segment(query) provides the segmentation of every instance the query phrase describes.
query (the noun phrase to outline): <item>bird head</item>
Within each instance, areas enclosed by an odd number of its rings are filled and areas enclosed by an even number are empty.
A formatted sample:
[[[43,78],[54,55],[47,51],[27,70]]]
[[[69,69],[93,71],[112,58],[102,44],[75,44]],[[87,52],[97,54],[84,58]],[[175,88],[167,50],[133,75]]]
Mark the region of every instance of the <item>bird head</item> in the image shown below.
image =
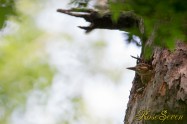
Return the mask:
[[[150,65],[148,64],[142,63],[137,64],[136,66],[132,67],[128,67],[127,69],[135,71],[137,74],[142,75],[149,75],[152,70]]]

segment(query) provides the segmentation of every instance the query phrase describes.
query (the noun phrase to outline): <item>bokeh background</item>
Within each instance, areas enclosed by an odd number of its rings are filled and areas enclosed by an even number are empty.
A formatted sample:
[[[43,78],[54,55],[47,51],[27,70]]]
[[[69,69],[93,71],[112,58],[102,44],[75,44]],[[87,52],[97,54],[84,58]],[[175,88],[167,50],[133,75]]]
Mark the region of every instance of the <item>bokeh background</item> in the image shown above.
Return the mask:
[[[1,27],[0,34],[0,124],[123,124],[125,112],[132,81],[134,76],[134,72],[128,71],[125,67],[134,66],[137,62],[130,55],[136,56],[140,54],[140,48],[133,44],[128,44],[126,41],[127,38],[123,32],[116,30],[96,30],[87,34],[76,26],[89,24],[82,19],[72,17],[56,12],[58,8],[68,9],[70,6],[67,0],[16,0],[15,3],[9,2],[12,0],[2,0],[0,3],[0,20],[6,17],[6,20]],[[15,10],[16,14],[12,14]],[[16,8],[11,9],[12,6]]]

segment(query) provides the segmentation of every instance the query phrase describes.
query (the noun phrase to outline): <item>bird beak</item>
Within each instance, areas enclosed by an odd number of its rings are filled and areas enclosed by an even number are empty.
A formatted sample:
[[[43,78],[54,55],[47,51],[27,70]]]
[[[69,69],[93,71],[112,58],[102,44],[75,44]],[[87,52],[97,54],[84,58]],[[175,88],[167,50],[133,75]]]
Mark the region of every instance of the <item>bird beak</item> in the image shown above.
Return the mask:
[[[129,68],[125,68],[127,69],[135,71],[136,69],[136,67],[127,67]]]

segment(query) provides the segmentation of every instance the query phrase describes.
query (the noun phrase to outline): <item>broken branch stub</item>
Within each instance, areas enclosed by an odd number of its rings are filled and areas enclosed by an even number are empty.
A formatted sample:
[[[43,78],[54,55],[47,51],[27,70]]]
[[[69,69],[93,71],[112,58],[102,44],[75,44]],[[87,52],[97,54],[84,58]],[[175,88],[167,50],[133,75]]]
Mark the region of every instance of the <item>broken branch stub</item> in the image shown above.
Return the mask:
[[[78,9],[75,8],[67,10],[62,9],[58,9],[57,12],[59,12],[72,16],[77,17],[84,18],[86,21],[92,23],[88,26],[79,26],[79,28],[86,30],[86,34],[87,33],[95,29],[113,29],[124,30],[132,28],[138,28],[139,30],[141,21],[140,23],[141,18],[136,15],[135,14],[135,13],[131,11],[125,12],[121,12],[121,14],[116,22],[112,20],[112,16],[111,12],[101,13],[98,11],[91,9]],[[142,33],[141,30],[140,32]]]

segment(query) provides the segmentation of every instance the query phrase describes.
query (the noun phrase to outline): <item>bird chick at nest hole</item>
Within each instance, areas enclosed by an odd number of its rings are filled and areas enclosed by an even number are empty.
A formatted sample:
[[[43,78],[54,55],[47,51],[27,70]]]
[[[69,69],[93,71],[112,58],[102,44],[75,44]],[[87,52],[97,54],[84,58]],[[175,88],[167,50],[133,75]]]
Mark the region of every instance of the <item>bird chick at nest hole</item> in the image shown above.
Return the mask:
[[[135,71],[141,78],[142,85],[143,84],[147,84],[151,79],[153,72],[151,65],[144,63],[140,63],[135,66],[133,67],[128,67],[127,69]]]

